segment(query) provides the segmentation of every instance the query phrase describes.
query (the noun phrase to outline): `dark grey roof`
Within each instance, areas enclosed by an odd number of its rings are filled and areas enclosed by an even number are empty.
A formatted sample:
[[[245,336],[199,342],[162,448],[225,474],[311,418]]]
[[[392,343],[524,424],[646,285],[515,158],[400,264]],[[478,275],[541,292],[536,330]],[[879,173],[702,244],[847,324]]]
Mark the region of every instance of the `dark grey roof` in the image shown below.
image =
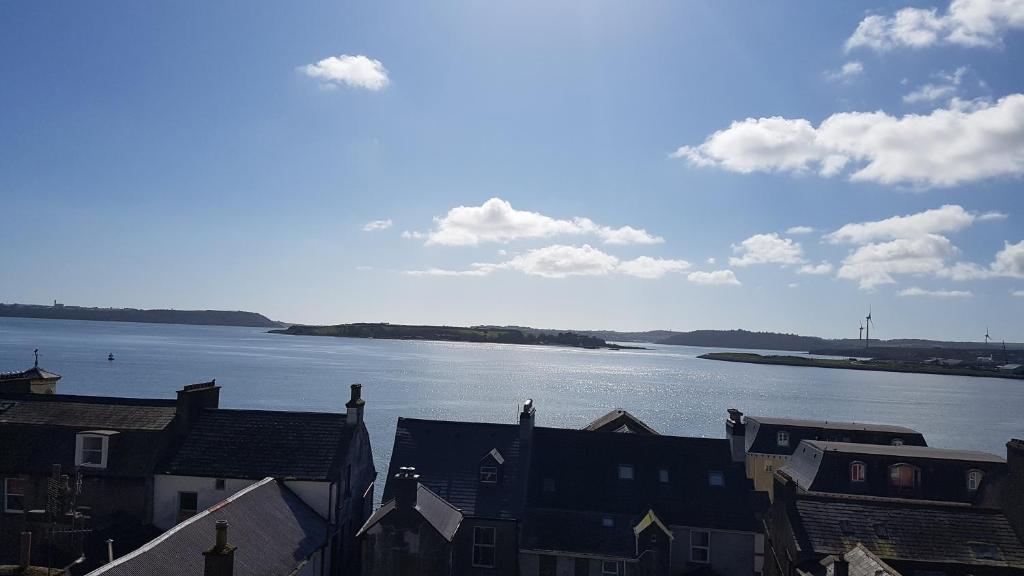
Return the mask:
[[[414,508],[421,517],[425,520],[444,538],[449,542],[452,541],[464,517],[460,511],[421,484],[417,484],[417,500]],[[364,524],[357,533],[357,538],[397,509],[396,502],[393,498],[381,506]]]
[[[808,553],[825,554],[842,554],[861,542],[885,561],[928,561],[989,566],[1024,567],[1024,547],[1001,512],[956,504],[927,504],[895,500],[813,497],[804,495],[797,500],[790,519],[802,548]],[[999,560],[988,560],[978,556],[977,544],[995,545]]]
[[[346,427],[345,414],[306,412],[206,409],[181,444],[159,468],[158,472],[176,475],[254,479],[268,477],[311,480],[326,480],[338,474],[346,453],[353,428]]]
[[[400,467],[415,467],[421,483],[468,516],[509,519],[518,517],[522,502],[522,492],[520,482],[520,446],[518,425],[427,420],[399,418],[397,425],[388,478],[383,497],[385,501],[394,497],[392,482]],[[479,468],[481,459],[496,449],[504,459],[499,474],[499,481],[495,484],[484,484],[479,481]]]
[[[744,420],[746,424],[745,448],[747,452],[767,454],[791,454],[801,440],[821,440],[839,442],[852,442],[874,444],[889,444],[897,438],[905,445],[925,446],[926,442],[922,434],[907,427],[881,424],[870,424],[850,422],[840,422],[746,416]],[[789,443],[785,446],[778,446],[777,433],[784,430],[789,436]]]
[[[175,416],[176,400],[144,399],[50,394],[0,394],[0,426],[7,424],[17,424],[41,426],[55,426],[84,429],[142,430],[162,430],[168,426]]]
[[[657,435],[659,433],[624,409],[616,409],[595,420],[582,429],[592,431],[599,431],[618,432],[624,428],[632,433]]]
[[[807,444],[821,451],[842,453],[901,457],[912,458],[942,460],[956,460],[974,462],[1005,463],[1005,459],[994,454],[974,451],[945,449],[908,445],[898,446],[804,440]]]
[[[62,375],[56,374],[36,366],[20,372],[14,372],[0,373],[0,382],[8,380],[26,380],[49,379],[60,379]]]
[[[327,522],[295,494],[271,478],[266,478],[178,525],[141,548],[91,572],[88,576],[177,576],[183,574],[202,574],[204,569],[203,551],[213,547],[216,521],[225,520],[229,523],[228,543],[237,547],[234,554],[234,575],[239,576],[287,576],[327,544]]]
[[[919,433],[911,428],[895,425],[867,423],[796,419],[750,416],[744,418],[761,424],[797,428],[810,428],[830,430],[871,431],[888,432],[904,434]]]

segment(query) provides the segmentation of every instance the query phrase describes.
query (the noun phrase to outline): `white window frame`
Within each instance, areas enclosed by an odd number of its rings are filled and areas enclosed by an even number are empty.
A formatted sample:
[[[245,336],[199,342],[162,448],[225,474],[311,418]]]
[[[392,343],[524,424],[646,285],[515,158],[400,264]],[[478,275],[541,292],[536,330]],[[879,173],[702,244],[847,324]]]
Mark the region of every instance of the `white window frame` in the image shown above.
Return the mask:
[[[635,477],[635,473],[634,468],[632,464],[618,464],[618,480],[633,480]]]
[[[493,568],[496,564],[496,528],[488,526],[474,526],[473,533],[472,567],[480,567]],[[491,564],[478,563],[477,558],[477,549],[491,549]],[[490,543],[486,543],[478,541],[478,535],[489,531],[491,535]]]
[[[866,482],[867,470],[866,463],[862,461],[853,461],[850,466],[850,481],[856,483],[862,483]],[[859,478],[854,472],[859,469],[860,471]]]
[[[108,460],[109,436],[103,434],[83,432],[76,435],[75,465],[80,467],[97,468],[106,468]],[[85,439],[99,439],[101,442],[100,457],[100,463],[88,462],[85,461]],[[89,452],[95,452],[95,450],[90,449]]]
[[[711,532],[708,530],[699,530],[691,529],[690,534],[690,561],[694,563],[706,564],[710,564]],[[707,545],[699,545],[694,543],[694,536],[697,534],[703,534],[707,536]],[[694,550],[703,550],[705,554],[705,558],[702,560],[694,557]]]
[[[781,430],[777,432],[776,439],[777,445],[781,447],[790,447],[790,438],[789,431]]]
[[[493,465],[481,465],[479,469],[479,480],[481,483],[492,484],[496,484],[498,481],[498,467]]]
[[[24,485],[21,489],[21,493],[11,491],[9,486],[11,482],[19,482],[24,484],[24,479],[17,477],[4,477],[3,492],[3,500],[4,512],[9,513],[25,513],[25,502]],[[8,506],[8,498],[11,496],[16,496],[22,498],[22,508],[12,508]]]
[[[602,576],[619,576],[623,573],[622,569],[621,571],[622,565],[621,561],[604,560],[602,563],[601,572]],[[613,570],[609,570],[609,565],[611,565],[612,569]]]
[[[967,472],[967,490],[970,492],[976,492],[980,487],[980,485],[984,477],[984,472],[978,469],[972,469]]]

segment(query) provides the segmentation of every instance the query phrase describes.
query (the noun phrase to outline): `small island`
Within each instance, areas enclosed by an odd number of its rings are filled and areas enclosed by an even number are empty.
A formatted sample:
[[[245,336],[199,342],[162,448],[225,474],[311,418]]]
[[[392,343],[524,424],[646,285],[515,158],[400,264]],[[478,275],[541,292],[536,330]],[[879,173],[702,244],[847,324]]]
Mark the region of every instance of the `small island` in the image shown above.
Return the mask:
[[[354,323],[325,326],[293,325],[285,329],[269,330],[270,333],[295,335],[382,339],[417,340],[559,346],[584,348],[617,350],[626,349],[645,349],[641,347],[617,345],[596,337],[570,332],[556,332],[526,331],[517,328],[483,327],[424,326],[381,323]]]
[[[697,356],[702,359],[760,364],[811,367],[927,374],[1024,379],[1024,375],[1014,372],[1005,372],[994,368],[984,370],[971,367],[947,366],[949,365],[854,358],[817,358],[805,356],[779,355],[763,355],[751,353],[727,352],[716,352]]]

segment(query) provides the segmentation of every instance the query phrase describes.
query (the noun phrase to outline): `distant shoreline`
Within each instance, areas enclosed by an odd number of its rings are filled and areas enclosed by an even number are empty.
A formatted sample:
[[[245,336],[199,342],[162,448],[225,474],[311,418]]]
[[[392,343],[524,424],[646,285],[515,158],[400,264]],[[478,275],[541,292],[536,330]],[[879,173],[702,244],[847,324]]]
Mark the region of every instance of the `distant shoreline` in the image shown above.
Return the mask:
[[[762,355],[749,353],[725,352],[701,354],[698,358],[712,360],[757,364],[856,370],[960,376],[983,377],[1022,380],[1024,376],[991,371],[921,364],[913,364],[845,359],[831,359],[776,355]]]
[[[646,349],[638,346],[625,346],[607,342],[603,339],[592,336],[570,332],[549,333],[539,332],[526,332],[514,328],[479,327],[429,326],[386,324],[382,323],[357,323],[325,326],[293,325],[287,328],[268,330],[269,333],[291,335],[343,337],[375,339],[494,343],[572,347],[588,349],[605,349],[612,350],[635,349]]]
[[[99,308],[71,306],[57,304],[53,306],[14,304],[0,304],[0,317],[44,319],[53,320],[73,320],[163,324],[250,327],[270,328],[282,325],[258,313],[242,311],[196,310],[141,309],[123,308]]]

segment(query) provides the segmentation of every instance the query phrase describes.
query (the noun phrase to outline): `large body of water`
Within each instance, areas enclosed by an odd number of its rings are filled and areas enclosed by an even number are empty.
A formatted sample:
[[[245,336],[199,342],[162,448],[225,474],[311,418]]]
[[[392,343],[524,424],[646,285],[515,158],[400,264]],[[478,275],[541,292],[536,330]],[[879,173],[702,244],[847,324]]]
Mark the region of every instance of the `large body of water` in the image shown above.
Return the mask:
[[[1011,437],[1024,437],[1024,381],[730,363],[695,358],[711,349],[650,345],[651,349],[614,351],[535,346],[379,340],[276,335],[254,328],[191,326],[0,318],[0,372],[31,367],[33,349],[40,349],[40,365],[63,375],[58,392],[72,394],[172,398],[181,385],[214,379],[222,386],[221,407],[343,412],[351,383],[361,383],[378,472],[387,471],[397,417],[506,422],[517,422],[517,407],[525,397],[536,400],[539,426],[581,427],[613,408],[625,408],[664,434],[723,437],[727,409],[733,407],[754,415],[904,424],[923,432],[930,446],[983,450],[1005,456],[1005,442]]]

